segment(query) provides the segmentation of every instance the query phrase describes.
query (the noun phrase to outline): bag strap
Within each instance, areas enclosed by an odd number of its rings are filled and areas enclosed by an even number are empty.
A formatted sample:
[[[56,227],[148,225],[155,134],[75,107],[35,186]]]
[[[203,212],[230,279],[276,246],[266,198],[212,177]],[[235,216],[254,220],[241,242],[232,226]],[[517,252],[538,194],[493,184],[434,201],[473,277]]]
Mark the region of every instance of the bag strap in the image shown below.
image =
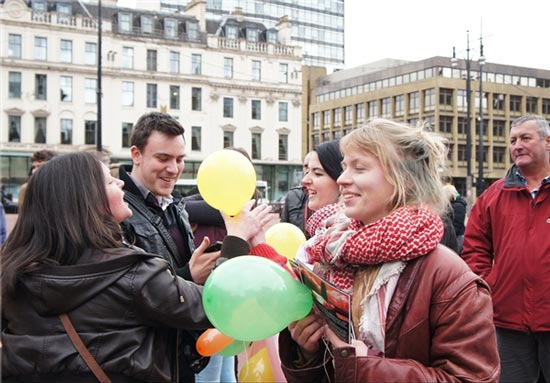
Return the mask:
[[[112,382],[97,362],[96,360],[85,345],[76,331],[69,318],[67,314],[66,313],[58,315],[63,325],[73,344],[78,352],[92,372],[96,377],[100,383],[110,383]]]

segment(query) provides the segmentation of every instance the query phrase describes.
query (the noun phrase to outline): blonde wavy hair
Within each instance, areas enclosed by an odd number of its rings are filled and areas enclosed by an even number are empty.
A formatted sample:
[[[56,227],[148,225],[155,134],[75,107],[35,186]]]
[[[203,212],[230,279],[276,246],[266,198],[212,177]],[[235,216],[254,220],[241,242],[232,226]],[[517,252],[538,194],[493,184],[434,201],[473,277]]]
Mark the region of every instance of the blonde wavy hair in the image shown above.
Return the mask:
[[[386,119],[373,119],[348,134],[341,139],[340,148],[344,156],[352,150],[364,151],[373,155],[378,158],[385,173],[387,181],[394,186],[394,191],[389,200],[390,211],[406,206],[426,206],[432,209],[436,214],[442,214],[447,207],[448,203],[441,179],[441,173],[445,168],[448,150],[446,145],[447,141],[444,137],[436,133],[427,131],[423,126],[413,127]]]

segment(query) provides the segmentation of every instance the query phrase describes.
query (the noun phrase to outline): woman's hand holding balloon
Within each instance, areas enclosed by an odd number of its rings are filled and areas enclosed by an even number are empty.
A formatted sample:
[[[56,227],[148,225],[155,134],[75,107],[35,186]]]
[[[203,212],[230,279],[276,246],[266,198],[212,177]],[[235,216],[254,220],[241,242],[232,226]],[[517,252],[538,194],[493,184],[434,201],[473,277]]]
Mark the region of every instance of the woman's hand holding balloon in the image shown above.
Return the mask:
[[[290,323],[288,327],[291,337],[298,345],[304,357],[308,360],[315,358],[320,348],[320,341],[325,332],[324,323],[318,315],[312,312],[303,319]]]
[[[245,205],[241,211],[236,216],[230,216],[222,212],[222,216],[225,222],[227,233],[227,235],[237,236],[247,241],[249,241],[263,231],[263,226],[271,220],[270,214],[271,208],[267,205],[260,205],[253,209],[254,200],[250,200]]]

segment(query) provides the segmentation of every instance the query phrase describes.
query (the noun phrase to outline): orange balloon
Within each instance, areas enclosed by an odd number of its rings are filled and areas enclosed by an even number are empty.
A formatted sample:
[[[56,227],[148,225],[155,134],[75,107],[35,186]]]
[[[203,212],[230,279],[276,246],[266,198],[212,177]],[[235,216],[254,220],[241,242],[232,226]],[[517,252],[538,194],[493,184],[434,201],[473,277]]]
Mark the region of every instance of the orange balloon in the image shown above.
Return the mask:
[[[214,328],[210,328],[201,334],[197,340],[196,344],[196,348],[199,354],[206,356],[211,356],[217,353],[225,348],[229,345],[234,342],[234,339],[225,335],[218,330]]]

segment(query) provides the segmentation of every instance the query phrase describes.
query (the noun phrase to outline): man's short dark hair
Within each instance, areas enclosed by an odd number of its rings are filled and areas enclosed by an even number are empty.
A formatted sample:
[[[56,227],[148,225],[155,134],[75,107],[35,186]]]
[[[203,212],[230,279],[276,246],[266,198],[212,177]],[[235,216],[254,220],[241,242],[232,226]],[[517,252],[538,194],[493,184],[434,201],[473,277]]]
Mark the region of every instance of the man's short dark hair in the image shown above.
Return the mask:
[[[56,156],[58,154],[54,151],[50,150],[42,150],[34,152],[30,159],[32,163],[33,162],[45,162],[50,160]]]
[[[130,140],[131,146],[136,146],[141,151],[143,151],[147,143],[149,137],[153,131],[158,131],[169,136],[176,136],[184,134],[184,129],[178,121],[167,113],[151,112],[141,116],[138,120],[133,128]]]

